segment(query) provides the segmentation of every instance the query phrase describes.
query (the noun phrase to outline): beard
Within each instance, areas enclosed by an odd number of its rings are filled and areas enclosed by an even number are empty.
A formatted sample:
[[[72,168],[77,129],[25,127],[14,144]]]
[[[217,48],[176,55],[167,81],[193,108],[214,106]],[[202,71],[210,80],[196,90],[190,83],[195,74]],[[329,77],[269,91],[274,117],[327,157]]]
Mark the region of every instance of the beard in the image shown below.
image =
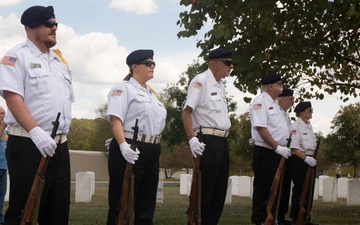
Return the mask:
[[[44,41],[44,45],[48,48],[50,49],[51,48],[56,45],[57,41],[56,40],[48,39]]]
[[[57,42],[56,39],[56,34],[52,33],[47,37],[47,38],[43,40],[45,46],[50,49],[51,48],[55,46]]]
[[[56,40],[56,33],[52,32],[46,35],[38,35],[36,38],[36,42],[38,43],[42,43],[43,46],[49,49],[56,45],[57,41]]]

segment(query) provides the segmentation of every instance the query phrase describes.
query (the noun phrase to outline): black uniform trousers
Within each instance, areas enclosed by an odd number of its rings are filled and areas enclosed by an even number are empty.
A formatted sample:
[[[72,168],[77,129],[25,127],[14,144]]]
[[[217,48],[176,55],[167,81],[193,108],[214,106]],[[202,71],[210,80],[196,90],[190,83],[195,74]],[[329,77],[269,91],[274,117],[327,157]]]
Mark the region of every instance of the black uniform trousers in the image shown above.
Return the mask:
[[[201,184],[201,205],[202,225],[217,225],[222,213],[225,201],[228,183],[229,171],[229,148],[228,143],[226,138],[216,136],[208,135],[202,135],[201,141],[206,144],[205,149],[201,158],[200,165],[201,177],[202,175]]]
[[[280,162],[281,156],[271,149],[255,145],[253,153],[253,165],[252,163],[254,173],[253,190],[252,215],[252,223],[260,223],[265,221],[267,215],[266,208],[267,203],[270,195],[270,191],[273,181],[275,175],[278,168]]]
[[[286,215],[288,211],[290,195],[291,185],[291,157],[292,159],[291,155],[285,162],[283,170],[283,175],[282,186],[280,196],[280,201],[278,211],[277,219],[280,221],[285,219],[285,215]]]
[[[302,192],[304,182],[309,166],[308,164],[304,162],[304,160],[294,155],[293,154],[291,163],[292,165],[291,170],[292,178],[293,184],[294,182],[292,197],[291,202],[291,206],[290,217],[295,221],[297,220],[298,212],[299,214],[300,207],[299,203]],[[313,198],[315,181],[313,179],[313,186],[308,190],[313,190],[310,194],[310,198],[306,199],[304,206],[305,210],[309,207],[306,205],[310,204],[309,209],[311,210]],[[305,218],[305,222],[311,219],[309,218]],[[315,167],[313,171],[315,173],[316,169]],[[315,176],[312,175],[312,178],[315,179]],[[307,213],[310,217],[310,212]]]
[[[134,180],[134,203],[135,225],[153,225],[153,220],[156,204],[156,198],[159,176],[159,158],[161,150],[160,144],[152,144],[141,142],[137,142],[137,147],[140,152],[138,159],[133,166]],[[118,215],[120,207],[120,202],[122,186],[127,162],[122,155],[117,142],[115,138],[113,138],[110,144],[108,161],[109,183],[108,199],[109,207],[107,218],[107,225],[113,225],[117,224]],[[131,143],[131,140],[126,139],[127,143]]]
[[[6,155],[10,180],[10,185],[9,206],[5,214],[4,225],[19,225],[23,210],[42,156],[30,138],[9,135],[7,143]],[[45,175],[45,183],[39,209],[38,221],[39,225],[67,225],[69,218],[70,194],[70,162],[67,142],[62,144],[58,144],[55,155],[49,159]]]

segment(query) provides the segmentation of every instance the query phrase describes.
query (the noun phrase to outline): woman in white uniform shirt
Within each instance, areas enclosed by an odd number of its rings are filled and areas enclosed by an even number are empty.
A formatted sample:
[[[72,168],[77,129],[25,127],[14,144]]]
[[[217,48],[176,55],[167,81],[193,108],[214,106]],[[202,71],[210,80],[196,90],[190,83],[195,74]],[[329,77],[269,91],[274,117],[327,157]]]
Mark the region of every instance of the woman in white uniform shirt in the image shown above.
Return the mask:
[[[294,184],[292,198],[292,204],[290,216],[295,224],[299,211],[299,199],[301,195],[303,185],[307,171],[309,166],[314,167],[317,162],[312,156],[316,147],[316,138],[309,120],[312,118],[313,109],[311,103],[312,102],[302,102],[297,105],[294,110],[298,118],[291,126],[290,131],[292,135],[292,139],[290,147],[294,155],[291,158],[291,174],[292,180]],[[305,221],[307,225],[313,225],[312,221],[306,221],[310,219],[305,217]],[[311,205],[311,202],[307,203]]]
[[[119,83],[112,88],[108,95],[109,102],[106,117],[111,123],[114,135],[109,148],[109,158],[108,162],[109,178],[109,192],[108,196],[109,206],[107,225],[112,225],[116,224],[117,217],[119,210],[119,204],[124,174],[127,162],[134,164],[133,169],[135,177],[134,195],[135,201],[134,207],[135,221],[135,225],[152,225],[156,202],[156,197],[159,175],[160,135],[165,125],[166,114],[166,110],[164,106],[157,98],[155,94],[146,82],[154,77],[155,62],[153,60],[153,50],[136,50],[128,55],[126,62],[130,69],[130,73]],[[133,132],[132,128],[135,124],[137,118],[138,120],[139,133],[135,151],[130,149],[130,144],[133,137]]]

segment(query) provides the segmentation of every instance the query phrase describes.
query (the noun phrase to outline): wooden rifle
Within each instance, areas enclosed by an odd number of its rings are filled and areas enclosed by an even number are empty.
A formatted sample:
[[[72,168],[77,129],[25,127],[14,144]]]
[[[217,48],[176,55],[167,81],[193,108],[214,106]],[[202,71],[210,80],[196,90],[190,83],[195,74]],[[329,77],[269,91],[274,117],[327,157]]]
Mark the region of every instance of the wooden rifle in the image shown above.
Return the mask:
[[[314,167],[309,166],[307,172],[306,177],[305,177],[299,202],[299,210],[297,218],[296,223],[295,225],[304,225],[305,221],[309,215],[310,207],[307,207],[307,211],[305,208],[305,205],[310,206],[311,204],[312,198],[311,194],[313,194],[314,178]],[[320,143],[320,137],[319,137],[313,156],[315,160],[317,156]]]
[[[133,164],[127,162],[122,187],[120,202],[120,208],[117,223],[117,225],[134,225],[134,181]],[[134,130],[132,142],[130,146],[132,150],[136,151],[136,145],[138,134],[139,127],[138,126],[138,119],[136,119],[135,126],[131,128]]]
[[[21,225],[28,225],[37,224],[37,221],[40,203],[41,198],[45,182],[45,174],[49,158],[50,157],[42,157],[40,162],[31,188],[26,202],[24,210],[22,212],[22,218],[20,224]],[[59,112],[57,115],[56,120],[52,122],[53,126],[51,137],[55,138],[56,134],[59,124],[59,118],[61,113]]]
[[[201,176],[200,165],[201,157],[202,156],[198,155],[197,156],[194,160],[194,164],[190,194],[189,198],[188,219],[188,225],[201,225]],[[202,127],[200,125],[199,133],[198,131],[197,136],[199,140],[199,142],[201,142],[202,134],[202,130],[201,132]]]
[[[275,202],[279,201],[278,197],[280,196],[279,193],[280,192],[283,175],[283,171],[286,158],[282,156],[277,170],[270,190],[270,194],[268,202],[266,207],[267,215],[265,222],[264,220],[264,225],[272,225],[274,221],[275,217],[274,219],[273,210],[274,212],[277,210],[275,206]],[[291,133],[289,137],[287,140],[287,145],[286,145],[289,149],[292,138],[291,140],[291,138],[292,134]]]

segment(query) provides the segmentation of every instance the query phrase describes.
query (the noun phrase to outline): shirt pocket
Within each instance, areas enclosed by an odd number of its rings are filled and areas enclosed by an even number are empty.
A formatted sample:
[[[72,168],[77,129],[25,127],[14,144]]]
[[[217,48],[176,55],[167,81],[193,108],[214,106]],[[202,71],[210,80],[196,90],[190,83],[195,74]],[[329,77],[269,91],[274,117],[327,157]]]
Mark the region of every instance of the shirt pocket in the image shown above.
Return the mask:
[[[223,101],[221,97],[218,95],[212,95],[211,97],[210,95],[210,100],[212,108],[212,111],[216,113],[220,113],[222,108]]]
[[[72,85],[72,81],[71,77],[67,71],[64,71],[63,74],[64,80],[64,84],[65,92],[66,96],[72,96],[69,98],[73,99],[73,92]]]
[[[269,120],[271,124],[279,124],[280,122],[280,117],[279,119],[280,115],[274,110],[270,110],[269,113]]]
[[[159,118],[161,120],[165,120],[167,113],[166,109],[163,103],[159,101],[157,101],[157,103],[156,110],[155,108],[157,118]]]
[[[29,81],[31,93],[32,92],[36,94],[41,94],[48,93],[51,87],[50,86],[49,75],[46,70],[40,69],[41,68],[38,68],[34,69],[30,69],[29,72],[29,76],[30,78]]]
[[[149,109],[146,108],[149,108],[151,106],[151,102],[148,96],[141,94],[137,94],[136,97],[137,106],[135,108],[140,111],[138,112],[142,114],[140,115],[149,114]]]
[[[309,135],[307,134],[303,134],[302,137],[302,144],[304,148],[304,150],[315,150],[316,144],[315,140]]]

